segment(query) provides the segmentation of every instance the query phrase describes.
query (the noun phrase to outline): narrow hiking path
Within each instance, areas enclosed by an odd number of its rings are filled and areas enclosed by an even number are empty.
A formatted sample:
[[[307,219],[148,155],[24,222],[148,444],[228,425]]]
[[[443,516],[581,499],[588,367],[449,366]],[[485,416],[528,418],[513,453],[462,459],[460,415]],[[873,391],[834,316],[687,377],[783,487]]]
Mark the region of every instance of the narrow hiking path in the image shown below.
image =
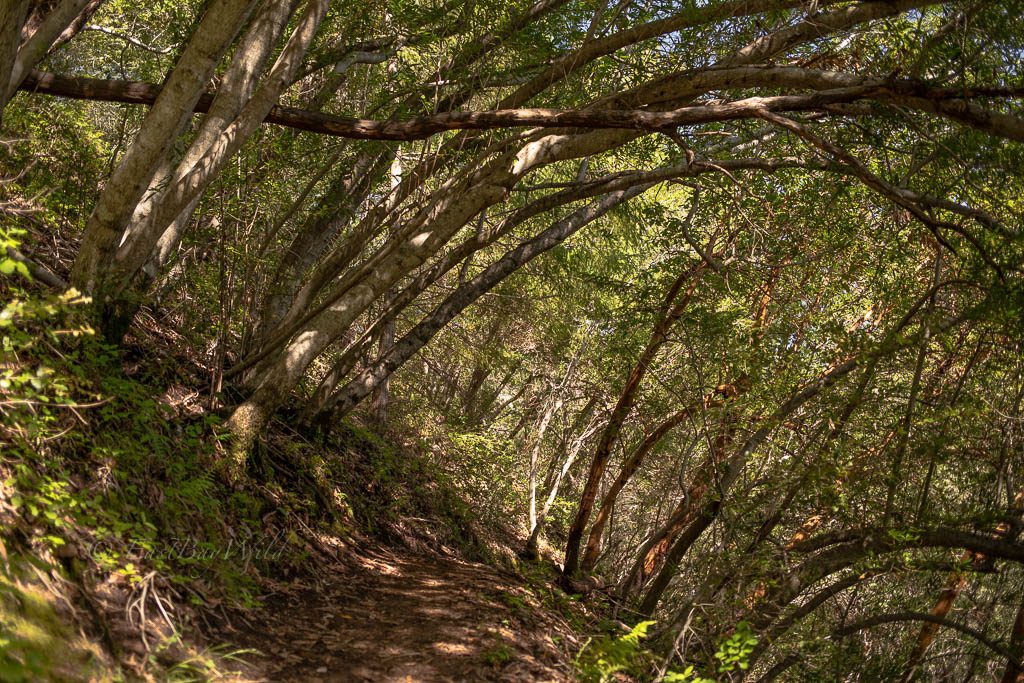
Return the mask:
[[[577,646],[574,633],[564,619],[540,609],[521,578],[483,565],[443,556],[412,554],[378,548],[330,569],[320,579],[292,580],[274,587],[261,608],[222,627],[216,635],[222,642],[258,652],[245,655],[244,678],[256,681],[488,681],[571,681],[571,654]]]

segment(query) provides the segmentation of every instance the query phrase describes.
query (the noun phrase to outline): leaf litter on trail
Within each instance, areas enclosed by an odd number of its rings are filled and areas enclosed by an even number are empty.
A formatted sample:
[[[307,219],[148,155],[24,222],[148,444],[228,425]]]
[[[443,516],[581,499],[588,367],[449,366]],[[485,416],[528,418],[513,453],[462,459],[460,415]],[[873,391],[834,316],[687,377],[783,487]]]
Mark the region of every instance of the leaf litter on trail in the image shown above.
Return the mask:
[[[571,658],[555,642],[574,642],[575,636],[565,623],[540,611],[520,607],[527,592],[522,580],[482,565],[440,556],[400,555],[392,551],[372,550],[328,570],[320,579],[296,580],[282,590],[271,590],[259,612],[246,614],[250,625],[222,635],[237,645],[260,653],[249,657],[243,674],[254,681],[364,681],[425,682],[461,680],[496,681],[566,681],[571,679]]]

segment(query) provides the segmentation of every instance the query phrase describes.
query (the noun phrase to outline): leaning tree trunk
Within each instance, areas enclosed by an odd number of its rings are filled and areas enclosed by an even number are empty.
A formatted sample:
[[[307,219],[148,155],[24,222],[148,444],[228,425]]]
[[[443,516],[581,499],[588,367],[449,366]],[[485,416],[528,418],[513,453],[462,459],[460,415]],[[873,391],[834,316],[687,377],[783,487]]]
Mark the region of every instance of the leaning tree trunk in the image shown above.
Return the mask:
[[[533,538],[539,523],[539,518],[537,504],[539,459],[543,444],[543,440],[552,419],[561,408],[564,403],[564,392],[574,373],[586,344],[585,338],[571,360],[561,380],[557,386],[552,386],[547,399],[547,404],[540,418],[530,453],[528,480],[529,497],[528,502],[528,521],[530,532],[530,538]],[[549,474],[554,470],[549,469]]]
[[[0,122],[2,122],[3,109],[10,98],[6,93],[7,87],[13,80],[13,73],[21,37],[22,27],[25,21],[29,4],[28,0],[3,0],[0,4],[0,87],[4,88],[0,92]]]
[[[148,230],[160,234],[155,246],[148,250],[147,262],[141,273],[145,286],[158,276],[176,251],[184,231],[201,197],[201,191],[194,192],[195,196],[183,206],[170,204],[170,199],[162,189],[181,182],[182,178],[203,159],[208,163],[220,152],[215,148],[228,128],[252,98],[269,59],[298,4],[297,0],[265,4],[255,16],[233,52],[230,65],[220,80],[217,93],[190,146],[177,166],[173,177],[152,185],[146,197],[138,206],[128,230],[130,234]],[[178,212],[168,225],[163,227],[158,223],[149,227],[148,222],[156,222],[158,210],[163,216],[174,213]],[[169,206],[160,206],[167,201]]]
[[[624,462],[618,475],[602,499],[589,533],[584,556],[581,563],[581,569],[585,572],[591,571],[596,564],[601,548],[601,538],[606,524],[619,494],[632,477],[639,469],[650,452],[677,426],[688,417],[692,416],[696,411],[695,406],[689,406],[670,415],[650,433]],[[724,384],[716,388],[715,392],[703,401],[703,409],[719,408],[725,404],[723,400],[715,400],[714,393],[729,399],[734,398],[749,388],[749,383],[744,378],[733,384]]]
[[[62,34],[90,5],[89,0],[62,0],[44,16],[38,26],[22,41],[22,30],[25,24],[29,3],[25,0],[3,0],[0,4],[0,120],[5,107],[33,68],[41,61]]]
[[[695,473],[685,493],[665,524],[642,548],[629,574],[623,582],[620,592],[624,599],[641,591],[650,579],[670,561],[673,553],[681,553],[679,540],[685,529],[693,534],[698,515],[704,505],[707,492],[732,442],[737,426],[735,418],[727,414],[722,416],[722,421],[709,454]]]
[[[119,286],[111,277],[118,247],[137,206],[186,125],[213,72],[257,2],[253,0],[215,0],[210,6],[146,116],[139,131],[107,183],[87,223],[72,271],[72,283],[82,291],[92,294],[102,320],[116,314],[110,307],[113,291]]]
[[[652,614],[674,575],[680,560],[711,524],[716,520],[724,498],[739,478],[752,454],[777,427],[794,412],[823,391],[833,386],[858,367],[875,359],[891,355],[901,350],[920,343],[922,339],[947,331],[964,322],[974,312],[970,312],[926,327],[919,334],[901,338],[897,335],[909,321],[909,315],[894,327],[877,348],[838,364],[817,378],[797,390],[769,416],[764,420],[762,426],[751,435],[729,461],[717,485],[717,495],[706,502],[691,524],[676,542],[669,554],[664,565],[642,601],[640,611],[645,614]]]
[[[560,491],[563,482],[586,442],[596,431],[599,423],[595,420],[591,420],[591,425],[576,436],[567,450],[565,458],[560,465],[553,461],[543,484],[548,493],[543,504],[537,512],[536,519],[524,548],[525,556],[535,559],[538,555],[540,539],[543,533],[547,517]],[[580,417],[589,415],[596,405],[597,398],[593,396],[581,413]],[[574,427],[582,421],[578,418],[574,422]]]
[[[575,134],[568,132],[539,136],[515,152],[504,153],[448,185],[444,193],[436,197],[428,213],[422,213],[409,223],[401,238],[368,261],[368,267],[353,268],[337,288],[313,304],[326,285],[337,276],[329,262],[325,269],[330,274],[320,283],[314,283],[306,300],[298,304],[296,329],[253,370],[247,383],[253,393],[238,407],[226,423],[233,435],[232,458],[240,462],[274,410],[284,401],[314,359],[345,334],[352,322],[365,312],[368,306],[398,281],[447,244],[458,231],[483,210],[505,199],[513,188],[529,172],[555,162],[590,156],[621,146],[643,134],[636,130],[600,130]],[[716,67],[735,67],[759,63],[802,44],[858,24],[897,14],[917,5],[923,0],[899,0],[885,3],[870,3],[814,16],[756,40],[717,63]],[[706,78],[661,80],[643,85],[634,91],[636,104],[654,104],[663,110],[693,104],[693,97],[730,82],[729,68],[710,71]],[[413,192],[434,165],[426,161],[422,171],[409,174],[410,181],[403,180],[403,191]],[[835,87],[816,77],[811,79],[801,78],[801,87]],[[791,76],[776,72],[779,86],[792,87]],[[462,145],[469,136],[457,136],[448,145]]]
[[[679,276],[670,288],[663,305],[661,314],[653,329],[648,342],[628,376],[607,424],[595,449],[576,515],[569,531],[566,546],[563,573],[570,577],[575,574],[579,563],[579,546],[595,502],[602,477],[620,432],[635,403],[641,384],[660,349],[668,339],[669,330],[683,314],[701,279],[706,267],[703,261],[694,268],[688,270]],[[680,297],[680,292],[688,282],[689,286]]]
[[[922,624],[909,658],[907,668],[902,679],[903,683],[909,683],[917,678],[924,657],[938,633],[939,623],[926,622]],[[929,613],[933,616],[943,620],[948,615],[960,593],[967,584],[966,576],[960,571],[954,571],[950,575],[938,598]],[[972,559],[972,553],[968,552],[960,559],[966,562]]]
[[[196,149],[202,156],[191,163],[180,164],[168,188],[145,217],[129,225],[126,242],[117,249],[114,262],[106,272],[117,284],[109,292],[112,298],[111,308],[117,312],[115,320],[125,326],[136,309],[147,281],[139,276],[158,248],[162,237],[170,240],[172,246],[163,248],[168,253],[181,238],[181,231],[188,219],[182,212],[190,213],[205,190],[257,129],[285,90],[292,83],[326,13],[329,0],[308,0],[305,10],[297,22],[291,36],[266,76],[234,118],[216,134],[211,134],[212,140]],[[241,48],[249,48],[240,57],[243,64],[262,63],[269,54],[273,39],[281,33],[291,12],[291,3],[270,6],[273,10],[263,15],[251,31],[252,41],[245,41]],[[210,127],[214,130],[222,127],[219,122]],[[226,107],[234,108],[233,102]]]
[[[623,191],[612,193],[578,210],[539,235],[509,252],[496,262],[458,288],[431,314],[399,340],[388,355],[363,371],[336,393],[324,408],[346,414],[381,382],[412,357],[439,331],[462,311],[514,272],[533,259],[561,243],[566,239],[613,208],[646,191],[653,184],[645,183]]]
[[[319,203],[321,211],[314,210],[300,227],[284,252],[270,280],[271,290],[260,313],[258,338],[255,346],[257,350],[271,337],[272,333],[291,307],[296,293],[301,287],[303,277],[356,215],[358,208],[370,194],[375,182],[391,162],[393,152],[386,150],[382,152],[362,152],[351,165],[346,164],[332,181],[324,197]]]

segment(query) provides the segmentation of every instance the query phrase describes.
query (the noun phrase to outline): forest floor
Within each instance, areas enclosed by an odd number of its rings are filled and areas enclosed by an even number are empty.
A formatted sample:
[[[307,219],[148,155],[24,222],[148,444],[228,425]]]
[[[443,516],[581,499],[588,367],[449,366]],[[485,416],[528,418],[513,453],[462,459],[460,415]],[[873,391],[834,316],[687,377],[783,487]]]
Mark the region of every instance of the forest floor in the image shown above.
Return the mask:
[[[514,552],[525,543],[509,525],[509,499],[474,489],[462,447],[443,440],[421,438],[413,426],[380,433],[352,419],[315,438],[296,432],[285,417],[274,423],[250,459],[246,480],[229,484],[216,474],[223,457],[218,400],[202,388],[210,373],[194,343],[178,334],[172,321],[143,315],[127,347],[111,348],[89,334],[69,335],[59,347],[32,341],[47,329],[78,330],[79,311],[19,289],[13,294],[55,309],[52,318],[22,320],[24,372],[45,369],[49,384],[17,395],[30,409],[0,411],[0,681],[7,683],[121,681],[562,681],[576,679],[574,659],[597,626],[597,612],[555,586],[556,568],[550,559],[521,563]]]
[[[572,628],[557,613],[536,608],[534,593],[521,577],[484,565],[450,557],[376,546],[327,568],[316,577],[292,579],[273,586],[259,610],[233,613],[209,634],[212,638],[250,652],[243,654],[239,679],[257,681],[445,681],[468,680],[517,681],[562,681],[572,679],[571,653],[579,646]]]

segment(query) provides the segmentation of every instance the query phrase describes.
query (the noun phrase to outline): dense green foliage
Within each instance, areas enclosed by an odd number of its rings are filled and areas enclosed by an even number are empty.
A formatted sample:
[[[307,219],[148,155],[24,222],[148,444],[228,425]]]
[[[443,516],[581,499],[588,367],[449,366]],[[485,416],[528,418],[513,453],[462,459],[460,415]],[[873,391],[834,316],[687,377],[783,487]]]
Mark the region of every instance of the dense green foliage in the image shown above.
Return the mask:
[[[548,609],[592,634],[574,658],[583,680],[1024,680],[1024,438],[1024,203],[1024,8],[1019,1],[554,0],[463,3],[395,0],[360,7],[338,2],[84,2],[49,52],[21,65],[39,19],[62,3],[23,2],[27,18],[0,35],[0,87],[26,66],[36,91],[0,98],[1,431],[4,516],[14,530],[0,602],[10,612],[6,591],[29,591],[17,569],[32,558],[75,579],[156,591],[184,604],[255,604],[260,577],[287,577],[316,563],[318,535],[409,540],[502,563],[528,576]],[[5,616],[2,638],[22,649],[0,663],[42,672],[48,665]],[[241,564],[217,549],[281,541],[275,552]],[[572,622],[575,596],[605,617],[605,628]],[[50,98],[43,75],[91,77]],[[498,645],[485,659],[500,670],[512,652]]]

